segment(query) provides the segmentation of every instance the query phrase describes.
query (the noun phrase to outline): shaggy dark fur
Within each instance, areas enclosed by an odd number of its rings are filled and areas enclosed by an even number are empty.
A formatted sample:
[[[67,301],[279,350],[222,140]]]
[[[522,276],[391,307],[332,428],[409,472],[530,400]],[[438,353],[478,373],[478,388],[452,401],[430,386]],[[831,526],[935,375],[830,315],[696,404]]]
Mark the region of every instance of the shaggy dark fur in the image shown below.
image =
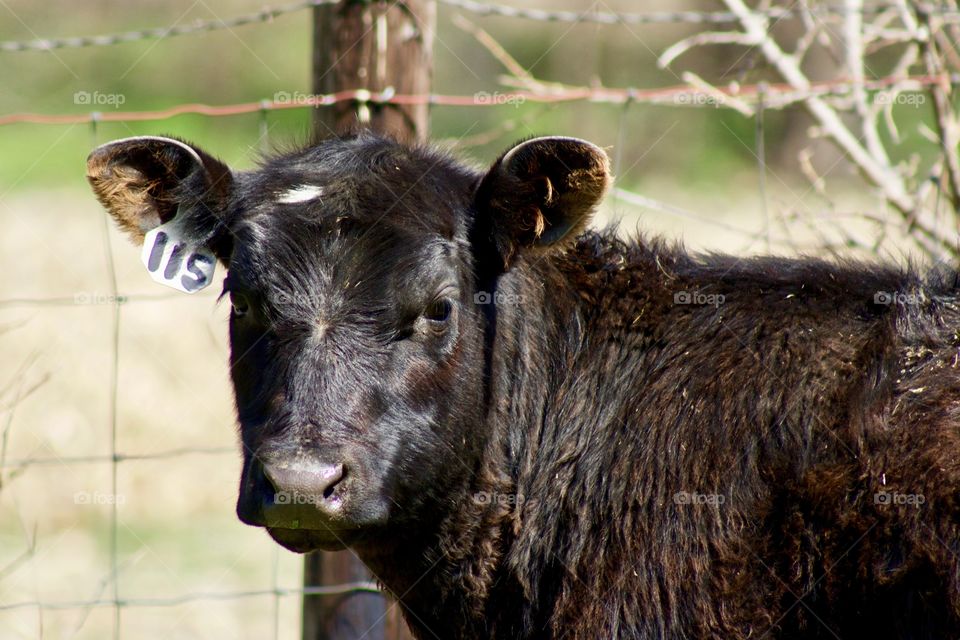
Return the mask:
[[[606,159],[597,148],[564,138],[534,141],[480,174],[436,153],[362,135],[275,159],[255,172],[227,174],[230,194],[213,206],[207,192],[182,195],[211,209],[216,220],[192,225],[223,230],[210,243],[230,269],[226,287],[239,311],[231,321],[232,367],[246,458],[238,513],[296,551],[351,546],[399,601],[419,638],[960,638],[960,313],[956,272],[939,271],[922,278],[910,270],[799,259],[694,256],[656,239],[619,240],[611,231],[578,233],[607,183]],[[344,460],[348,471],[316,526],[276,519],[263,469],[286,462]],[[108,173],[175,193],[184,173],[135,175],[158,164],[130,159],[157,151],[133,142],[93,153],[94,185],[107,207],[131,229],[130,204],[146,200],[111,183]],[[325,185],[325,196],[301,205],[276,205],[277,193],[301,183]]]

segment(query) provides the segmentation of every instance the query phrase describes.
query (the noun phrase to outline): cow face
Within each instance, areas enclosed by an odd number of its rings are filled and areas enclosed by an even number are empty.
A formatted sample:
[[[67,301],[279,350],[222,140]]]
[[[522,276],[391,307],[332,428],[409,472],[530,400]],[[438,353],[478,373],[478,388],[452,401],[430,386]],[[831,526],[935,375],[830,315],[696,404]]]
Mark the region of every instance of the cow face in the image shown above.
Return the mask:
[[[266,527],[278,542],[296,551],[362,545],[403,527],[412,532],[423,525],[475,471],[484,439],[485,360],[490,310],[474,304],[475,294],[510,268],[524,251],[553,251],[585,223],[608,183],[606,154],[586,141],[540,137],[507,151],[486,174],[476,173],[435,152],[411,148],[368,135],[336,140],[277,158],[250,172],[235,172],[191,145],[168,138],[143,137],[112,142],[92,152],[87,173],[97,196],[119,224],[141,243],[146,237],[145,262],[157,279],[190,292],[208,283],[207,261],[217,260],[229,269],[222,288],[230,303],[231,366],[244,458],[237,512],[243,522]]]

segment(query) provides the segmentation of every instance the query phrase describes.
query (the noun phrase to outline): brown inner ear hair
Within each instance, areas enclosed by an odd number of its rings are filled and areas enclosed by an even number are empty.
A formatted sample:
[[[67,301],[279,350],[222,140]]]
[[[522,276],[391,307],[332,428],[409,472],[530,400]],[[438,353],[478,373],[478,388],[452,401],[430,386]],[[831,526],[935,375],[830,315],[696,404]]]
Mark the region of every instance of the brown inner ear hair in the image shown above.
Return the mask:
[[[480,183],[476,192],[478,211],[472,236],[477,248],[498,254],[500,272],[509,269],[517,253],[523,249],[535,251],[554,250],[573,240],[588,225],[590,212],[600,200],[610,184],[609,160],[603,152],[594,153],[595,147],[583,141],[567,139],[535,139],[520,143],[501,157]],[[570,144],[589,146],[569,155],[563,154]]]
[[[533,224],[528,223],[525,227],[533,231],[533,238],[522,238],[520,244],[535,247],[553,244],[563,239],[572,240],[589,222],[589,213],[601,199],[610,183],[609,158],[601,151],[595,154],[593,144],[568,139],[535,139],[508,152],[500,162],[512,164],[510,173],[531,183],[540,198]],[[553,210],[574,212],[573,216],[551,215]],[[579,153],[570,153],[570,148],[587,145],[587,151],[581,148]],[[555,220],[555,227],[551,227],[550,220]]]
[[[147,232],[176,218],[180,234],[195,245],[205,245],[226,265],[232,252],[232,237],[225,217],[234,186],[233,175],[228,166],[187,142],[175,138],[156,136],[138,136],[108,143],[94,150],[87,159],[88,179],[95,194],[121,229],[129,234],[137,245],[142,243]]]
[[[128,232],[136,242],[142,242],[146,232],[170,220],[176,215],[177,203],[170,190],[164,184],[176,181],[176,167],[173,161],[162,153],[151,153],[149,160],[139,159],[141,165],[155,164],[157,171],[149,172],[134,165],[134,159],[128,156],[117,158],[105,155],[92,157],[88,164],[88,179],[98,200],[111,214],[123,231]],[[153,173],[157,177],[148,178],[149,173]]]

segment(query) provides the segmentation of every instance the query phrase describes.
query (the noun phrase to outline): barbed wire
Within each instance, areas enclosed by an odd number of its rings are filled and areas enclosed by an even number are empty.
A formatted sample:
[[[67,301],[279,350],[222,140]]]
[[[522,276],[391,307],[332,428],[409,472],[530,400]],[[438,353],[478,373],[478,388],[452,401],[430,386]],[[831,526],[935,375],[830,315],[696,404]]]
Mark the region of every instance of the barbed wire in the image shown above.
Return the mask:
[[[296,3],[264,8],[257,12],[232,17],[193,21],[188,24],[149,28],[109,34],[41,38],[22,41],[0,41],[0,52],[47,51],[56,49],[107,46],[138,41],[167,38],[203,32],[210,32],[254,24],[271,22],[278,17],[316,7],[338,4],[340,0],[305,0]],[[550,10],[520,7],[474,0],[438,0],[441,4],[482,16],[492,16],[548,22],[639,25],[650,24],[720,24],[736,22],[737,16],[729,11],[665,11],[633,13],[594,11]],[[775,7],[756,11],[757,15],[776,20],[799,16],[803,13],[821,18],[846,15],[851,10],[841,6],[811,6],[802,12],[795,9]],[[928,8],[941,20],[948,22],[960,22],[960,12],[947,5]],[[892,3],[883,3],[854,9],[859,13],[866,15],[878,14],[900,6]]]
[[[0,41],[0,51],[12,52],[29,51],[42,51],[65,48],[78,48],[113,45],[144,40],[159,39],[202,32],[210,32],[258,23],[267,23],[280,16],[319,6],[336,4],[339,0],[307,0],[300,2],[274,7],[266,7],[255,13],[246,14],[225,19],[198,20],[188,24],[149,28],[118,33],[88,36],[77,36],[54,38],[45,38],[23,41]]]
[[[642,103],[694,107],[721,107],[725,98],[735,98],[739,101],[754,102],[762,94],[765,109],[776,109],[814,97],[847,95],[854,87],[874,91],[889,88],[895,85],[902,91],[918,91],[930,86],[945,83],[960,84],[960,74],[947,74],[938,76],[890,76],[857,82],[847,79],[839,79],[814,83],[802,91],[787,83],[730,84],[705,90],[688,84],[654,88],[553,87],[535,91],[478,92],[471,95],[421,94],[395,94],[392,89],[377,93],[362,89],[326,94],[278,92],[273,99],[228,105],[182,104],[164,109],[140,111],[96,111],[78,114],[15,113],[0,116],[0,125],[23,124],[59,125],[110,122],[155,121],[187,114],[221,117],[289,109],[326,106],[351,101],[376,105],[427,105],[466,107],[515,106],[527,101],[540,103],[585,102],[608,104]],[[68,304],[70,298],[61,298],[61,303]]]
[[[438,0],[443,4],[483,16],[496,16],[550,22],[617,24],[633,25],[678,23],[697,24],[719,24],[735,22],[739,19],[734,13],[721,11],[664,11],[641,13],[628,13],[593,11],[551,10],[517,7],[495,3],[482,2],[475,0]],[[821,17],[832,15],[840,16],[850,12],[845,6],[811,6],[802,12],[794,9],[774,7],[764,10],[757,10],[756,14],[774,20],[795,17],[805,14]],[[858,14],[873,15],[900,6],[889,3],[884,3],[855,9]],[[938,16],[950,13],[952,17],[960,18],[960,13],[945,6]]]
[[[224,600],[268,596],[277,596],[281,597],[294,595],[317,596],[343,595],[354,593],[384,593],[376,583],[368,581],[358,581],[333,585],[290,588],[279,587],[271,589],[221,592],[197,592],[163,598],[159,597],[149,598],[134,598],[126,597],[115,601],[111,599],[98,599],[48,602],[37,600],[31,600],[0,604],[0,611],[5,611],[33,607],[49,610],[80,609],[103,607],[163,607],[174,606],[200,600]]]
[[[193,448],[181,448],[152,453],[136,453],[132,454],[118,453],[110,455],[62,456],[33,457],[13,459],[0,462],[0,470],[21,469],[33,466],[99,463],[110,463],[115,462],[165,459],[189,455],[205,455],[236,454],[237,450],[232,447],[195,447]]]
[[[92,291],[78,292],[71,296],[31,297],[0,299],[0,308],[24,306],[103,306],[107,305],[164,301],[181,297],[181,293],[141,294],[117,294],[116,298],[112,294]],[[205,297],[215,298],[216,294],[209,294]],[[197,298],[204,297],[202,293],[197,296]]]
[[[632,25],[674,23],[709,24],[726,23],[736,21],[736,16],[729,12],[685,11],[662,11],[643,13],[628,13],[593,11],[552,10],[518,7],[494,3],[481,2],[474,0],[439,0],[444,4],[482,16],[495,16],[511,18],[519,18],[537,21],[576,23],[580,22],[612,25],[619,24]],[[783,18],[792,14],[791,10],[774,8],[767,11],[766,15],[772,18]]]

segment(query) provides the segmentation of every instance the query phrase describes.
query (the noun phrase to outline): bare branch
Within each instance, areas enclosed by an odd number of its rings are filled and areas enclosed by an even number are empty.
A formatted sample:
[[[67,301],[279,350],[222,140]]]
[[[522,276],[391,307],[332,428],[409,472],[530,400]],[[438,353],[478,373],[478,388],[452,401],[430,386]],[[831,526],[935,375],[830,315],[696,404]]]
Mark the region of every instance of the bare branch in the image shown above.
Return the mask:
[[[896,64],[890,75],[904,78],[904,83],[894,83],[889,89],[881,90],[875,95],[873,104],[870,110],[873,117],[876,118],[878,111],[882,110],[888,131],[895,142],[900,143],[899,131],[893,118],[893,106],[896,102],[899,95],[905,88],[906,78],[911,67],[915,64],[919,57],[919,46],[913,41],[906,49]]]
[[[933,99],[940,144],[950,186],[950,198],[954,212],[960,212],[960,160],[957,153],[958,136],[957,131],[957,120],[952,108],[952,87],[948,76],[945,72],[933,38],[934,27],[930,13],[918,7],[918,16],[926,27],[928,37],[921,42],[924,62],[929,74],[940,78],[940,82],[930,86],[930,93]]]
[[[741,99],[727,92],[721,90],[709,83],[693,72],[686,71],[682,73],[681,78],[693,87],[705,94],[719,105],[731,108],[748,117],[752,117],[755,113],[754,109]]]
[[[880,159],[874,158],[846,126],[836,111],[819,97],[812,96],[804,100],[805,107],[818,122],[824,131],[846,154],[873,184],[882,190],[887,200],[902,213],[909,214],[914,210],[914,202],[907,190],[902,177]],[[784,79],[798,90],[809,91],[811,84],[794,57],[784,52],[767,33],[768,20],[764,16],[756,14],[740,0],[725,0],[726,5],[737,17],[750,41],[759,47],[765,57],[778,71]]]
[[[800,16],[804,29],[803,35],[799,38],[793,52],[794,57],[801,63],[809,49],[817,39],[821,33],[821,21],[814,16],[806,0],[801,0],[800,5]]]
[[[454,25],[471,35],[519,81],[520,86],[535,90],[541,87],[541,83],[511,55],[507,52],[499,42],[483,29],[461,15],[457,14],[451,19]]]
[[[705,32],[688,37],[668,47],[659,57],[657,63],[660,68],[666,68],[677,58],[688,50],[698,46],[724,44],[735,44],[750,47],[755,45],[745,34],[734,32]]]
[[[853,102],[856,113],[860,116],[861,133],[871,156],[881,164],[889,167],[890,161],[878,134],[876,113],[869,108],[867,95],[864,85],[863,17],[863,0],[846,0],[843,32],[846,56],[846,64],[853,82]]]
[[[798,155],[799,167],[804,176],[808,179],[809,183],[816,193],[825,199],[828,199],[826,188],[825,179],[817,173],[812,163],[812,151],[808,148],[803,148]]]

